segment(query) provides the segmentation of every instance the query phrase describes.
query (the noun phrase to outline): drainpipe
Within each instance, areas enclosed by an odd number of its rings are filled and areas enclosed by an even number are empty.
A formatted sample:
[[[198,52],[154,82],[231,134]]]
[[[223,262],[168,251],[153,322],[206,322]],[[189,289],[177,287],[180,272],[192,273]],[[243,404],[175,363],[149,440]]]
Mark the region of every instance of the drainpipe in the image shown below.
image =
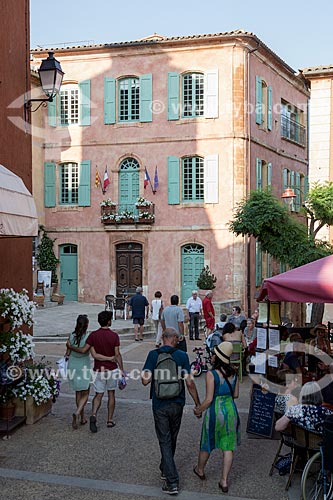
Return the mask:
[[[247,110],[246,108],[247,116],[247,134],[248,138],[247,145],[246,177],[246,187],[247,191],[246,195],[248,196],[250,192],[251,188],[251,179],[250,175],[251,169],[251,116],[249,111],[250,95],[250,55],[256,51],[260,48],[260,42],[259,40],[256,48],[247,51],[247,93]],[[251,257],[251,237],[247,236],[247,247],[247,310],[248,317],[251,317],[251,271],[250,267]]]

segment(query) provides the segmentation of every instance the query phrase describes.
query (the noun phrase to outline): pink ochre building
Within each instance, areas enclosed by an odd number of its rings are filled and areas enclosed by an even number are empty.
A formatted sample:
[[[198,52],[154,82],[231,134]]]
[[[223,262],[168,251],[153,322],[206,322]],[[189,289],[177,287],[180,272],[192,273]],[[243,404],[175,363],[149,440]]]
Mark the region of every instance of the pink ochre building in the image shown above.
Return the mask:
[[[291,210],[298,213],[308,176],[307,117],[308,90],[303,77],[299,75],[253,34],[240,30],[226,33],[166,38],[156,35],[137,41],[53,49],[65,73],[60,96],[40,115],[34,143],[34,196],[38,200],[40,216],[49,235],[54,238],[59,264],[60,291],[70,300],[101,303],[108,292],[118,296],[142,285],[149,299],[160,289],[166,302],[173,293],[179,294],[182,304],[190,296],[202,268],[207,264],[217,277],[214,302],[238,301],[246,311],[254,307],[254,295],[263,278],[271,274],[279,264],[263,253],[254,241],[235,237],[228,228],[235,206],[253,189],[270,187],[279,198],[286,187],[293,187],[297,195]],[[34,49],[32,53],[34,67],[47,55],[47,49]],[[106,168],[110,183],[103,195],[99,181],[103,180]],[[145,168],[151,181],[145,188]],[[138,198],[144,198],[143,206],[138,206]]]

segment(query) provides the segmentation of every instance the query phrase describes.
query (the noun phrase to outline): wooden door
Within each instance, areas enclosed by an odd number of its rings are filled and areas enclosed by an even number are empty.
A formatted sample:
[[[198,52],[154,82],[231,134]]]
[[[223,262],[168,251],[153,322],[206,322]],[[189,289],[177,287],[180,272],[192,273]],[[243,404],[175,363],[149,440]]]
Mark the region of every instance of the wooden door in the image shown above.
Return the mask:
[[[123,294],[133,290],[138,286],[142,286],[142,245],[135,243],[123,243],[116,246],[116,263],[117,285],[117,296],[121,296]]]
[[[182,282],[181,303],[186,304],[187,300],[191,295],[193,289],[197,289],[197,281],[200,274],[204,266],[204,248],[200,245],[190,244],[182,247]]]
[[[77,245],[68,244],[60,246],[60,293],[65,295],[65,301],[78,301],[78,266]]]

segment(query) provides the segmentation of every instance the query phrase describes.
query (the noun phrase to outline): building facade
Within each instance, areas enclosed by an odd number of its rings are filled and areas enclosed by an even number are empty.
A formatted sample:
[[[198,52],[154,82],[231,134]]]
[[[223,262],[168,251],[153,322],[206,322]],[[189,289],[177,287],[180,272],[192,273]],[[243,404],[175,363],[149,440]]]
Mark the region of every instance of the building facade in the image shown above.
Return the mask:
[[[333,79],[333,65],[307,68],[301,71],[310,84],[311,92],[311,98],[309,122],[309,127],[311,130],[309,148],[309,157],[310,161],[309,176],[309,180],[310,184],[317,182],[333,181]],[[333,243],[333,228],[325,226],[318,234],[319,238]]]
[[[0,147],[0,164],[22,179],[27,189],[32,192],[31,136],[23,106],[26,93],[30,91],[30,83],[29,0],[18,0],[15,4],[15,15],[13,15],[13,2],[9,0],[2,0],[1,5],[1,23],[7,28],[0,30]],[[0,220],[0,288],[13,288],[17,291],[27,288],[32,298],[32,237],[3,237]]]
[[[270,187],[279,198],[287,185],[298,189],[298,196],[292,209],[297,212],[301,205],[301,188],[308,174],[307,125],[307,105],[309,94],[303,79],[254,35],[243,30],[220,34],[167,38],[156,35],[135,42],[53,49],[65,73],[60,97],[49,106],[40,135],[36,157],[45,156],[33,166],[36,183],[35,197],[42,201],[46,231],[55,241],[59,264],[60,291],[70,300],[102,302],[106,293],[119,295],[141,284],[147,297],[152,298],[156,290],[161,290],[166,301],[175,293],[179,295],[183,304],[188,298],[204,265],[208,265],[217,278],[214,302],[238,300],[246,311],[254,307],[256,289],[273,269],[269,256],[263,255],[255,242],[236,237],[228,230],[234,207],[253,189]],[[46,50],[36,49],[31,52],[35,67],[47,54]],[[148,207],[137,207],[139,197],[152,202]],[[107,185],[104,196],[99,183],[99,175],[103,180],[105,174]],[[108,208],[99,206],[105,199],[110,199]]]

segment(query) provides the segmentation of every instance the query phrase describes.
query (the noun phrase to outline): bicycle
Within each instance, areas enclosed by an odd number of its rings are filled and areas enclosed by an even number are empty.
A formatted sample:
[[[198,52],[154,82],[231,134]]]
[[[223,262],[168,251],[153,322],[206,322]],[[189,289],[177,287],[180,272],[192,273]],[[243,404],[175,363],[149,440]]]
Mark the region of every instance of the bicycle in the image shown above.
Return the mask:
[[[303,500],[329,500],[333,499],[333,469],[332,464],[328,463],[333,459],[328,457],[329,453],[332,453],[331,449],[332,445],[332,431],[324,427],[324,437],[320,446],[320,450],[313,455],[307,462],[302,475],[301,482],[301,494]]]
[[[196,347],[192,349],[194,350],[192,351],[196,353],[196,357],[194,361],[190,364],[191,372],[191,373],[194,377],[198,377],[203,373],[208,371],[208,363],[211,363],[211,359],[209,354],[204,353],[203,347]]]

